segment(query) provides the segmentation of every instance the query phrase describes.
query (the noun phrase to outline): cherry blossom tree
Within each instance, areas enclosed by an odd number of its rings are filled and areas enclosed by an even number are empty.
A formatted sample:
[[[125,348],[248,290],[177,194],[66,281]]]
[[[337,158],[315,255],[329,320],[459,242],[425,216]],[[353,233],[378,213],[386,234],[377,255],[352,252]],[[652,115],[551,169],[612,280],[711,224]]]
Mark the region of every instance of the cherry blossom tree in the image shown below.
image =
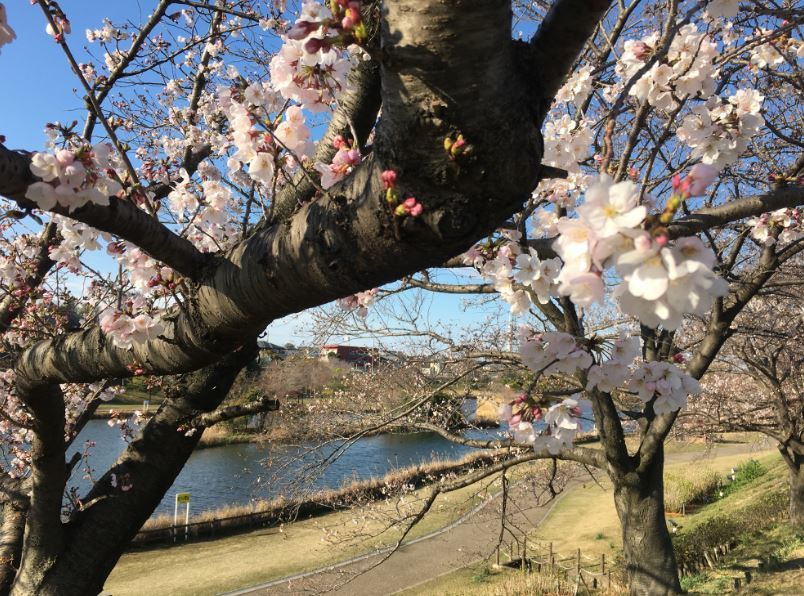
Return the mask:
[[[701,393],[692,401],[690,411],[683,424],[684,429],[693,432],[751,431],[763,433],[775,441],[789,471],[790,497],[790,524],[801,529],[804,518],[804,481],[801,474],[804,461],[804,406],[802,386],[804,379],[801,368],[804,361],[802,350],[802,333],[804,329],[801,299],[797,291],[802,282],[800,266],[785,268],[742,313],[733,326],[731,334],[713,367],[712,373],[705,377]]]
[[[2,244],[4,441],[10,457],[4,465],[4,587],[14,594],[97,593],[130,539],[155,508],[206,427],[227,417],[276,407],[269,399],[235,411],[218,409],[263,328],[279,317],[333,301],[366,315],[379,287],[433,266],[472,265],[515,313],[533,312],[540,324],[520,331],[519,358],[538,378],[559,376],[569,391],[558,401],[529,389],[504,412],[528,458],[560,457],[604,468],[613,481],[632,593],[660,594],[680,591],[662,500],[663,443],[681,408],[713,361],[741,310],[804,245],[800,240],[801,170],[801,11],[792,4],[717,2],[517,2],[447,3],[428,0],[303,2],[301,7],[247,0],[204,2],[160,0],[139,26],[103,22],[84,33],[88,47],[80,50],[68,13],[54,0],[36,0],[43,17],[42,43],[58,43],[84,94],[87,112],[81,123],[47,123],[44,151],[0,149],[0,195],[6,197]],[[88,493],[63,502],[74,460],[67,454],[93,405],[110,394],[110,380],[138,375],[162,379],[169,399]],[[590,398],[603,450],[575,448],[579,399]],[[690,316],[704,321],[705,333],[688,355],[679,355],[672,339]],[[634,454],[626,448],[622,414],[639,420],[642,441]],[[4,9],[0,13],[0,46],[15,40]],[[541,417],[549,430],[537,436],[531,421]],[[406,282],[432,288],[432,281],[416,275]],[[594,333],[587,324],[593,317],[608,321]]]

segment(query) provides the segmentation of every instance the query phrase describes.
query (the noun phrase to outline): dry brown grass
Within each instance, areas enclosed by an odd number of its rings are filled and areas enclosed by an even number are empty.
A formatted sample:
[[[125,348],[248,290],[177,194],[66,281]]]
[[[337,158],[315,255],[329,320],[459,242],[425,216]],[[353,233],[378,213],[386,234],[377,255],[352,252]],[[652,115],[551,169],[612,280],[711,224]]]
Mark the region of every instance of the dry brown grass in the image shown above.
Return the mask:
[[[685,507],[695,503],[700,503],[713,494],[721,482],[722,475],[706,466],[692,466],[669,471],[665,475],[665,505],[668,512],[681,512]]]
[[[460,460],[438,460],[395,470],[381,478],[353,482],[340,488],[315,492],[301,500],[292,500],[281,497],[270,500],[262,500],[243,505],[229,505],[213,510],[205,511],[191,518],[191,535],[199,535],[192,524],[203,524],[216,521],[214,532],[219,533],[256,525],[265,526],[292,520],[301,515],[306,516],[325,513],[360,505],[377,498],[384,498],[398,492],[406,486],[420,487],[442,478],[455,476],[491,461],[491,456],[481,452],[468,455]],[[141,534],[173,528],[173,517],[170,513],[150,518],[141,529]],[[252,517],[260,519],[248,520]],[[248,523],[255,520],[256,524]]]

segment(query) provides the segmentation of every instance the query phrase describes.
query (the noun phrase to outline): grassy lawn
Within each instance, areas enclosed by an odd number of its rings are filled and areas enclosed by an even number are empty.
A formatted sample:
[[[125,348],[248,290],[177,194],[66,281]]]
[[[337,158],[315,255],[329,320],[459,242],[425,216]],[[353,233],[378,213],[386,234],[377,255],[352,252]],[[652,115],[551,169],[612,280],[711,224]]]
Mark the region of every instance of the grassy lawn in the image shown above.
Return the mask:
[[[142,552],[132,552],[124,555],[106,582],[105,589],[117,596],[141,594],[204,595],[240,588],[345,560],[377,548],[395,543],[399,536],[399,530],[393,529],[377,536],[378,532],[399,516],[396,498],[357,509],[334,513],[285,525],[280,529],[267,529],[215,540]],[[410,533],[408,539],[426,534],[449,524],[499,489],[496,479],[484,492],[472,486],[439,497],[430,511]],[[428,489],[421,489],[406,496],[403,511],[416,511]],[[527,473],[524,467],[518,475]]]
[[[128,414],[136,410],[143,411],[143,401],[147,400],[150,401],[150,410],[155,412],[164,397],[157,392],[149,392],[143,388],[135,386],[127,386],[125,392],[117,396],[109,402],[102,403],[98,406],[97,413],[107,413],[112,410]]]

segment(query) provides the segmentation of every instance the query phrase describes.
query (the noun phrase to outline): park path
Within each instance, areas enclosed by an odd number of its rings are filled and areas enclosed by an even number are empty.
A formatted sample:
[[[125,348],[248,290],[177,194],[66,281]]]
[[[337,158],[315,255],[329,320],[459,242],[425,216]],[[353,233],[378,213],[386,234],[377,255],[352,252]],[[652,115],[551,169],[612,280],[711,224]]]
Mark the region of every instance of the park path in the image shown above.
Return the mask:
[[[490,556],[496,548],[500,529],[500,499],[498,495],[490,499],[447,528],[409,542],[383,562],[383,553],[371,553],[336,565],[242,589],[225,595],[230,596],[250,595],[254,596],[288,594],[314,594],[323,593],[347,596],[382,596],[411,588]],[[671,453],[666,456],[666,463],[675,464],[753,452],[769,446],[752,443],[720,443],[705,452],[700,451]],[[511,522],[518,528],[534,528],[548,515],[550,511],[572,487],[568,486],[560,496],[543,506],[535,505],[521,507],[510,515]],[[510,490],[520,506],[526,501],[521,498],[527,489],[527,483],[521,483]],[[571,484],[580,484],[582,480],[573,480]]]

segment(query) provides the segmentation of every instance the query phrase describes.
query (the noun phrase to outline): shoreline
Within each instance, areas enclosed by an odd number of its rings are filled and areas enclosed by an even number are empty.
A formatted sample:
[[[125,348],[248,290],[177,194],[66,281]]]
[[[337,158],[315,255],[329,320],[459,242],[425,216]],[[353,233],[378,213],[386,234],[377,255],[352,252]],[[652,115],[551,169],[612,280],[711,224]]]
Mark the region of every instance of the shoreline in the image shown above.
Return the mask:
[[[300,519],[316,517],[351,508],[371,500],[384,499],[401,491],[420,488],[439,481],[446,477],[469,472],[480,466],[499,461],[507,456],[480,451],[457,460],[432,462],[403,468],[390,472],[383,477],[354,482],[350,485],[339,488],[314,492],[297,499],[278,498],[258,501],[249,504],[223,507],[193,516],[186,527],[182,524],[173,528],[171,514],[163,515],[148,520],[134,538],[129,546],[129,550],[146,550],[173,545],[174,535],[184,536],[186,530],[189,542],[211,539],[253,530],[260,527],[271,528]],[[175,544],[187,544],[184,539]]]

